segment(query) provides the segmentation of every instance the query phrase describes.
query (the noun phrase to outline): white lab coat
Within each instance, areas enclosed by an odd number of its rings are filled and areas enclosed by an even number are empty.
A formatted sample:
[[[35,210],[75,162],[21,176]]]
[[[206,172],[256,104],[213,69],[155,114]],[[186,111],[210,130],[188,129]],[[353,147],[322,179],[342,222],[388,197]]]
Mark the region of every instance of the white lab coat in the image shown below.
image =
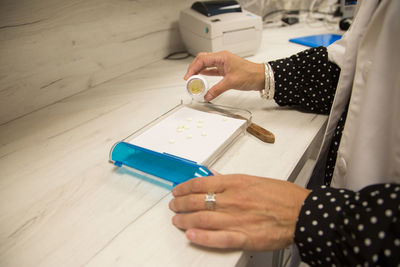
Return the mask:
[[[331,185],[333,187],[357,190],[371,184],[390,182],[400,183],[400,42],[400,0],[392,0],[364,0],[359,7],[358,12],[348,32],[345,33],[341,40],[328,47],[328,58],[342,68],[335,97],[323,142],[310,183],[321,184],[321,181],[312,181],[323,178],[322,172],[325,168],[324,160],[336,125],[350,97],[350,102],[345,126],[341,140]]]
[[[400,183],[400,51],[400,0],[362,0],[358,0],[359,8],[351,27],[340,40],[328,47],[328,58],[342,68],[334,101],[328,121],[327,127],[316,165],[309,181],[310,187],[323,183],[326,156],[338,121],[350,98],[348,113],[338,152],[335,168],[331,184],[332,187],[359,190],[368,185],[379,183],[391,182]],[[297,246],[293,246],[291,266],[298,266],[300,262]]]

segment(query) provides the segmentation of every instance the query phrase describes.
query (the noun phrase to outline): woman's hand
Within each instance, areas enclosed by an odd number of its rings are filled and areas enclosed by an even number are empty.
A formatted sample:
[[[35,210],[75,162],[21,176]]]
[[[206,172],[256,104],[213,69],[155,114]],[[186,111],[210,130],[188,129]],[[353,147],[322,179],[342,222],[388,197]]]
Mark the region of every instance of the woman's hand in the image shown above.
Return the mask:
[[[204,97],[206,101],[210,101],[224,92],[230,89],[247,90],[260,90],[264,88],[264,82],[265,78],[264,73],[264,64],[251,62],[231,53],[226,51],[215,53],[199,53],[190,65],[184,78],[186,80],[191,76],[197,74],[216,76],[223,76],[223,79],[218,83],[212,87]]]
[[[293,243],[295,228],[298,216],[303,203],[310,191],[289,182],[266,178],[244,175],[219,175],[210,177],[195,178],[177,186],[173,190],[174,197],[169,204],[170,209],[178,213],[171,220],[176,227],[186,230],[186,236],[192,242],[203,246],[219,248],[233,248],[251,250],[274,250],[283,248]],[[215,192],[216,205],[213,211],[206,210],[205,201],[206,192]]]

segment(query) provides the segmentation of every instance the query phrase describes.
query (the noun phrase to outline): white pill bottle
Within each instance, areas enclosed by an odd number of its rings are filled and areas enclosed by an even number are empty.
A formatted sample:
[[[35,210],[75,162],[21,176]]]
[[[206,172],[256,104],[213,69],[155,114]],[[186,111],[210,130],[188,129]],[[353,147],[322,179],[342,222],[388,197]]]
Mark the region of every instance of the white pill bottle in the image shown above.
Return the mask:
[[[192,75],[186,82],[186,90],[188,94],[192,97],[192,99],[198,102],[205,102],[204,97],[208,90],[208,85],[207,81],[204,76],[200,75]]]

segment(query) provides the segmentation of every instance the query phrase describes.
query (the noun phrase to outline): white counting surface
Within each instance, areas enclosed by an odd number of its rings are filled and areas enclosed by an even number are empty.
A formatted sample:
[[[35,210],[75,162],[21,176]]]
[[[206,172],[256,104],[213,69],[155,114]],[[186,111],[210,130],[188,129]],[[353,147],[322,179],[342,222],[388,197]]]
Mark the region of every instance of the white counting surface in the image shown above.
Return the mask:
[[[183,107],[142,133],[138,136],[128,141],[129,143],[162,153],[167,153],[202,164],[214,154],[227,140],[241,131],[240,129],[246,122],[245,120],[237,119],[215,114],[200,111],[186,107]]]

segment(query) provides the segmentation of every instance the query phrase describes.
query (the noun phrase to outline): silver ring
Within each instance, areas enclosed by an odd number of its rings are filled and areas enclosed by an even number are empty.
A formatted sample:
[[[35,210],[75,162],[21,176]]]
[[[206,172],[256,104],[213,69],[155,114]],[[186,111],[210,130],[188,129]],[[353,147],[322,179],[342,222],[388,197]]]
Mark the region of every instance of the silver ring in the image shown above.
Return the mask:
[[[212,192],[208,192],[205,197],[205,205],[207,210],[215,210],[216,203],[215,194]]]

